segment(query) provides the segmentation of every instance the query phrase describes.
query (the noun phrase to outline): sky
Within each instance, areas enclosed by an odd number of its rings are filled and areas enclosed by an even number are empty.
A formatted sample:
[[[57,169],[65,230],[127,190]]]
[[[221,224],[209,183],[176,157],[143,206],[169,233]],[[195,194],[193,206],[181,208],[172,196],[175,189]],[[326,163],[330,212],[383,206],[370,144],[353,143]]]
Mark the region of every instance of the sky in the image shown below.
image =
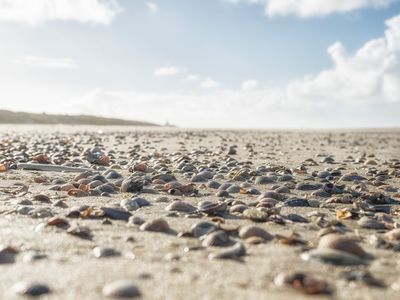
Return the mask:
[[[400,0],[116,0],[0,0],[0,109],[44,113],[87,114],[153,122],[161,124],[168,122],[181,127],[224,128],[332,128],[355,127],[400,127]]]

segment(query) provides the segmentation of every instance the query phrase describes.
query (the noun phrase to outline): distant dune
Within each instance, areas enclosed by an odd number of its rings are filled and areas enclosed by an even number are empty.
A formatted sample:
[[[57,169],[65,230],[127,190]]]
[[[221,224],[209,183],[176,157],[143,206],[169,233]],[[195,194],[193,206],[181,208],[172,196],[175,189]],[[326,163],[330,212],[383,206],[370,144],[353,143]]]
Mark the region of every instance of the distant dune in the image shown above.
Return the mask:
[[[43,113],[41,114],[21,112],[14,112],[6,110],[0,110],[0,124],[59,124],[82,125],[116,125],[151,126],[159,126],[159,125],[147,122],[126,120],[113,118],[109,118],[99,117],[87,115],[65,115],[47,114]]]

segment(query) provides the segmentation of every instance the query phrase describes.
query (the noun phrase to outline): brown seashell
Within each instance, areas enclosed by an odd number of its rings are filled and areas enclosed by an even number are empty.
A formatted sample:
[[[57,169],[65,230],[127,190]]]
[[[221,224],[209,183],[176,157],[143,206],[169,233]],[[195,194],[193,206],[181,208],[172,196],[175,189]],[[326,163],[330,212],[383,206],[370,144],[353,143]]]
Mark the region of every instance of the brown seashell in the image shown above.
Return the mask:
[[[45,154],[39,154],[34,156],[33,155],[32,160],[38,162],[36,163],[45,164],[49,164],[50,162],[50,161],[49,157]]]
[[[336,234],[327,234],[322,236],[319,240],[318,245],[318,249],[330,249],[342,251],[361,257],[367,256],[367,254],[361,247],[354,238]]]
[[[88,196],[88,193],[85,192],[79,189],[77,189],[73,188],[75,189],[71,189],[68,191],[68,195],[70,196],[77,197],[84,197]]]
[[[164,232],[166,232],[170,231],[170,228],[167,222],[164,220],[160,218],[159,218],[143,223],[140,227],[140,229],[144,231]]]
[[[239,230],[239,237],[243,239],[246,239],[252,237],[259,237],[264,239],[265,240],[270,240],[274,237],[265,230],[259,227],[251,225],[248,225],[243,227]]]
[[[170,211],[191,212],[192,212],[196,210],[196,208],[192,205],[186,202],[182,201],[174,201],[168,205],[165,209],[165,210]]]
[[[49,203],[51,202],[49,197],[46,195],[42,194],[38,194],[34,196],[33,199],[33,200],[45,203]]]
[[[66,219],[58,217],[52,217],[47,221],[47,225],[51,226],[62,227],[69,227],[69,223]]]

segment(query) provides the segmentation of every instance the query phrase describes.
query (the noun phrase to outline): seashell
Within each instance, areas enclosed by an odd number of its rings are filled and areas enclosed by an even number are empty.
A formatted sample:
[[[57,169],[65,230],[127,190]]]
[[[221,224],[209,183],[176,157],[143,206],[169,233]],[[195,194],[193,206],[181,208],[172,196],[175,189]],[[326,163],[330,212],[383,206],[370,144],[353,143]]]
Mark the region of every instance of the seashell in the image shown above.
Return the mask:
[[[143,223],[140,227],[140,229],[144,231],[164,232],[166,232],[170,231],[170,228],[167,222],[164,220],[160,218],[159,218]]]
[[[204,176],[197,174],[198,175],[194,175],[191,179],[191,182],[196,183],[207,182],[208,180],[209,179]]]
[[[318,249],[330,249],[335,250],[342,251],[361,257],[367,257],[367,253],[360,247],[357,241],[350,237],[345,236],[336,234],[327,234],[322,236],[319,240],[318,245]]]
[[[51,162],[49,158],[46,154],[39,154],[32,157],[33,162],[34,161],[41,164],[50,164]]]
[[[320,183],[319,183],[301,182],[297,184],[296,184],[295,188],[298,190],[307,191],[313,190],[317,190],[321,188],[323,185]]]
[[[204,213],[208,215],[216,215],[224,213],[227,207],[226,203],[220,202],[216,202],[205,200],[198,202],[198,210],[199,212]]]
[[[255,222],[264,222],[268,220],[268,213],[264,212],[254,208],[249,208],[245,210],[244,209],[242,216],[243,214],[243,217],[251,220]]]
[[[348,252],[331,249],[315,249],[310,251],[302,253],[301,256],[302,259],[307,261],[310,260],[317,260],[321,261],[325,263],[336,265],[368,265],[368,260],[362,258],[356,255],[352,254]]]
[[[212,180],[213,181],[209,181],[206,185],[208,188],[217,189],[222,185],[216,181]]]
[[[343,181],[362,181],[366,180],[366,178],[357,174],[357,173],[354,172],[352,173],[345,174],[338,180]]]
[[[241,190],[240,186],[236,185],[233,185],[229,186],[226,190],[226,192],[231,193],[239,193]]]
[[[396,241],[400,240],[400,230],[399,228],[395,228],[397,229],[394,229],[390,231],[385,234],[386,238],[392,241]]]
[[[191,212],[192,212],[196,210],[196,208],[192,205],[186,202],[182,201],[174,201],[168,205],[165,209],[165,210],[170,211]]]
[[[238,204],[231,206],[229,210],[230,213],[244,213],[242,212],[248,208],[246,205],[241,204]]]
[[[114,220],[121,220],[128,221],[131,215],[131,213],[127,211],[120,208],[106,207],[101,207],[100,209],[104,212],[104,216]]]
[[[131,216],[128,221],[129,224],[138,225],[140,226],[141,225],[146,222],[145,221],[145,220],[142,219],[142,218],[135,216]]]
[[[232,244],[232,242],[226,232],[222,230],[218,230],[210,233],[205,236],[201,244],[205,247],[223,247],[228,246]]]
[[[265,240],[270,240],[274,237],[265,230],[259,227],[251,225],[248,225],[243,227],[239,230],[239,237],[243,239],[247,239],[250,237],[259,237]]]
[[[365,216],[361,218],[357,221],[357,223],[358,225],[363,228],[374,229],[385,229],[385,224],[382,223],[377,221],[378,220]]]
[[[329,284],[325,281],[304,273],[296,272],[290,272],[288,273],[280,273],[275,277],[274,282],[277,286],[281,287],[285,285],[290,286],[304,293],[309,295],[326,294],[332,294],[332,289]]]
[[[78,237],[81,238],[91,240],[92,238],[92,234],[91,229],[85,226],[81,226],[74,224],[76,225],[73,225],[69,228],[67,229],[67,233]]]
[[[220,251],[214,252],[209,254],[208,258],[211,259],[237,259],[241,257],[242,256],[246,255],[246,249],[244,245],[240,242],[236,242],[233,246],[226,248]]]
[[[132,193],[139,192],[143,189],[144,183],[145,182],[141,179],[134,179],[130,178],[125,180],[124,180],[121,185],[120,190],[122,192],[127,192]]]
[[[51,203],[50,198],[46,195],[42,194],[38,194],[34,196],[33,199],[35,201],[37,201],[45,203]]]
[[[273,183],[275,181],[274,178],[266,176],[257,176],[255,180],[255,184],[265,185],[266,184]]]
[[[69,223],[66,219],[58,217],[52,217],[47,221],[47,225],[52,226],[60,227],[62,228],[69,227]]]
[[[217,228],[217,226],[215,224],[203,221],[202,222],[195,224],[191,227],[191,231],[192,235],[196,238],[200,238],[200,237],[208,234],[211,232],[215,231]]]
[[[307,207],[311,205],[307,199],[295,198],[290,198],[284,202],[284,206],[293,207]]]

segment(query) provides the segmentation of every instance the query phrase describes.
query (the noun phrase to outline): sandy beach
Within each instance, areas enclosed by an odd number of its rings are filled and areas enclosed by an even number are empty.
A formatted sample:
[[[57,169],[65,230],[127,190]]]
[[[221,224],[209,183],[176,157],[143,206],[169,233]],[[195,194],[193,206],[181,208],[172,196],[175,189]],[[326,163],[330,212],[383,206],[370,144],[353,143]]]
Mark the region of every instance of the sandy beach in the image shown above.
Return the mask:
[[[15,291],[19,285],[41,284],[49,290],[43,299],[99,299],[131,292],[134,286],[138,297],[150,299],[394,299],[400,291],[397,228],[399,224],[400,131],[395,129],[374,131],[362,130],[330,131],[194,130],[162,128],[59,126],[1,126],[0,131],[0,164],[8,168],[0,174],[0,268],[0,299],[17,299]],[[90,168],[91,172],[63,172],[17,169],[21,163]],[[341,248],[333,243],[323,246],[320,240],[327,236],[350,239],[346,245],[356,244],[360,252]],[[123,287],[104,287],[121,279],[132,288]],[[310,280],[290,280],[289,275],[295,272]],[[128,179],[140,184],[121,188]],[[327,249],[339,251],[331,258]],[[279,284],[278,277],[287,278]]]

